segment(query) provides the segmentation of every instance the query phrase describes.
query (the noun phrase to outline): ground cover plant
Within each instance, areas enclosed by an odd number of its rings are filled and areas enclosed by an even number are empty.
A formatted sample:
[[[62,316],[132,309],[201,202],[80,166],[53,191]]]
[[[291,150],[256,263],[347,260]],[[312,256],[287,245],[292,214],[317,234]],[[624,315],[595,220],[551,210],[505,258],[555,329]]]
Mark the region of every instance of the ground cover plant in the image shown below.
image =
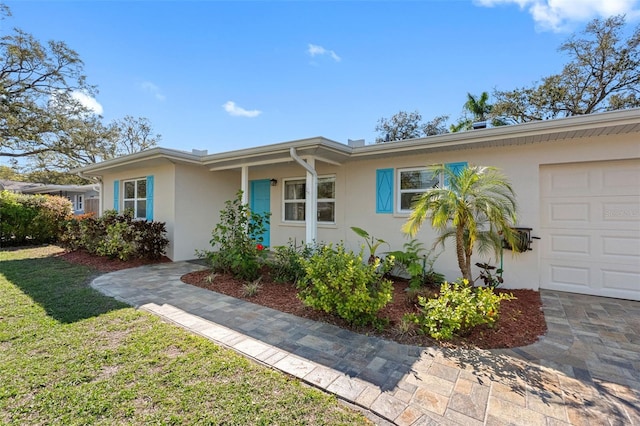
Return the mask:
[[[96,292],[87,285],[88,279],[97,273],[96,269],[64,260],[79,261],[82,255],[104,263],[106,258],[97,258],[85,252],[78,252],[69,257],[57,248],[49,246],[0,252],[0,400],[0,424],[279,424],[367,424],[362,416],[341,406],[335,398],[303,385],[298,381],[260,366],[203,338],[194,335]]]

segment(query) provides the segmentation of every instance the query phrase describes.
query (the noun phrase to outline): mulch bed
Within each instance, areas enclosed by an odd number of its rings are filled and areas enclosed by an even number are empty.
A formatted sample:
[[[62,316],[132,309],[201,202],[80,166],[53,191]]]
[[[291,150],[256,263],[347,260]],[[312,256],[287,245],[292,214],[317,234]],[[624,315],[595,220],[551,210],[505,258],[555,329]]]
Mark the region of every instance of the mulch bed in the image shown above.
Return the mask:
[[[165,256],[157,260],[139,259],[131,259],[126,261],[93,255],[84,250],[76,250],[78,251],[65,252],[56,256],[71,263],[85,265],[102,272],[109,272],[146,265],[150,264],[170,262],[172,261]]]
[[[228,275],[216,274],[211,283],[206,279],[212,272],[207,270],[190,273],[182,277],[183,282],[298,316],[328,323],[363,334],[374,335],[402,343],[423,346],[432,346],[437,345],[463,347],[473,347],[487,349],[521,347],[532,343],[547,331],[539,292],[531,290],[509,290],[517,299],[501,302],[500,318],[493,327],[479,326],[463,337],[458,337],[449,342],[437,342],[416,330],[413,326],[408,329],[402,326],[402,318],[405,313],[417,311],[415,303],[411,301],[405,290],[408,286],[406,281],[398,279],[394,281],[393,300],[379,312],[379,318],[388,318],[388,325],[382,329],[371,326],[365,327],[354,327],[337,317],[304,306],[297,296],[297,291],[294,285],[289,283],[276,283],[271,280],[267,267],[263,272],[260,290],[253,297],[245,297],[243,290],[243,282]]]

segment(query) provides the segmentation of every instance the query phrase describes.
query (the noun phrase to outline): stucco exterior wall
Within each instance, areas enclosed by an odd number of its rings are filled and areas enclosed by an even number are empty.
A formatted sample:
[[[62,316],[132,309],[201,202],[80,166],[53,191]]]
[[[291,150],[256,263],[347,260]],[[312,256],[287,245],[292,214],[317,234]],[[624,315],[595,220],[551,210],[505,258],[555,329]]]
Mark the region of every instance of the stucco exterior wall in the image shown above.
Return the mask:
[[[178,164],[175,168],[175,223],[174,227],[172,260],[176,261],[180,260],[195,259],[195,250],[211,250],[210,241],[212,231],[219,219],[219,213],[225,206],[225,201],[233,199],[241,185],[241,172],[230,171],[212,172],[201,166]]]
[[[638,135],[626,135],[597,137],[506,147],[463,149],[416,155],[407,155],[370,160],[351,161],[339,166],[316,162],[316,169],[319,175],[336,174],[336,225],[318,225],[318,240],[322,242],[344,241],[346,246],[353,250],[358,250],[363,242],[349,227],[356,226],[363,228],[371,234],[388,242],[392,250],[400,249],[409,239],[400,231],[407,218],[407,214],[377,214],[375,206],[376,192],[376,169],[395,168],[393,196],[397,197],[397,169],[464,161],[472,164],[499,167],[510,180],[516,193],[519,207],[518,226],[533,228],[532,236],[537,236],[540,228],[540,209],[539,170],[541,165],[547,164],[640,158]],[[281,165],[251,175],[251,179],[264,178],[278,178],[278,186],[272,188],[271,199],[272,211],[271,238],[272,246],[285,245],[290,237],[302,242],[305,234],[304,225],[283,223],[282,216],[284,179],[304,177],[304,170],[296,164]],[[540,250],[538,240],[533,239],[532,251],[516,255],[506,249],[503,256],[505,288],[527,288],[538,289],[540,281]],[[445,274],[450,281],[460,276],[455,255],[455,244],[450,240],[446,246],[446,251],[440,254],[434,266],[436,270]],[[437,233],[426,222],[416,237],[429,249]],[[501,260],[491,255],[486,257],[474,256],[474,262],[486,261],[496,266]],[[388,251],[389,247],[382,246],[378,252]],[[434,253],[442,251],[440,246]]]

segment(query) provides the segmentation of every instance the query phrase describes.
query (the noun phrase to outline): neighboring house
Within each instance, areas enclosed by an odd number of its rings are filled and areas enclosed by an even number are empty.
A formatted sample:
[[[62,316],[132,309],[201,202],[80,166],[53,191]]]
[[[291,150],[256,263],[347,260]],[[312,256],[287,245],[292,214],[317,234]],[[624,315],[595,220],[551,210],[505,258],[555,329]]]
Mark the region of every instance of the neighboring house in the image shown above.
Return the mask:
[[[102,208],[133,208],[137,217],[166,222],[170,241],[167,254],[173,261],[194,258],[196,249],[209,249],[210,232],[215,226],[225,202],[233,198],[239,189],[243,189],[246,200],[256,212],[271,212],[271,225],[264,238],[269,246],[285,245],[289,241],[344,242],[351,249],[358,250],[363,242],[349,227],[357,226],[388,242],[391,250],[401,249],[407,240],[400,230],[408,217],[411,197],[427,190],[441,178],[428,175],[424,166],[443,163],[455,168],[470,164],[499,167],[509,178],[516,192],[519,205],[519,227],[532,228],[531,250],[517,255],[505,249],[503,261],[506,288],[543,288],[640,300],[640,109],[633,109],[434,136],[418,139],[366,146],[357,142],[351,146],[319,137],[214,154],[157,148],[91,165],[78,170],[84,176],[102,178]],[[435,269],[452,280],[460,276],[452,240],[435,262]],[[436,232],[426,223],[418,235],[419,240],[430,247]],[[499,264],[501,259],[476,257],[477,261]]]
[[[50,185],[38,183],[18,182],[14,181],[0,180],[0,185],[6,190],[19,193],[30,194],[45,194],[61,196],[68,198],[72,204],[74,214],[95,213],[100,213],[99,200],[99,190],[100,186],[95,184],[85,185]]]

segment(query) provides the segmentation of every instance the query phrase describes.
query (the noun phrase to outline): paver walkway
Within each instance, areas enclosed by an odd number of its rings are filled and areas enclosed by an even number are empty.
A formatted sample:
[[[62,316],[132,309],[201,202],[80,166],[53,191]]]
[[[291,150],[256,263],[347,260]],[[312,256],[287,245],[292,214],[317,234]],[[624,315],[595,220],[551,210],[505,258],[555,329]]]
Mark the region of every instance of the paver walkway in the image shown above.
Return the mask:
[[[397,425],[563,425],[600,425],[605,424],[640,425],[640,302],[604,298],[548,291],[541,292],[549,332],[538,342],[526,347],[509,350],[471,350],[415,347],[353,333],[328,324],[308,320],[182,283],[180,276],[204,267],[188,262],[175,262],[142,267],[102,275],[93,281],[92,286],[105,294],[150,312],[265,364],[292,375],[366,409]]]

